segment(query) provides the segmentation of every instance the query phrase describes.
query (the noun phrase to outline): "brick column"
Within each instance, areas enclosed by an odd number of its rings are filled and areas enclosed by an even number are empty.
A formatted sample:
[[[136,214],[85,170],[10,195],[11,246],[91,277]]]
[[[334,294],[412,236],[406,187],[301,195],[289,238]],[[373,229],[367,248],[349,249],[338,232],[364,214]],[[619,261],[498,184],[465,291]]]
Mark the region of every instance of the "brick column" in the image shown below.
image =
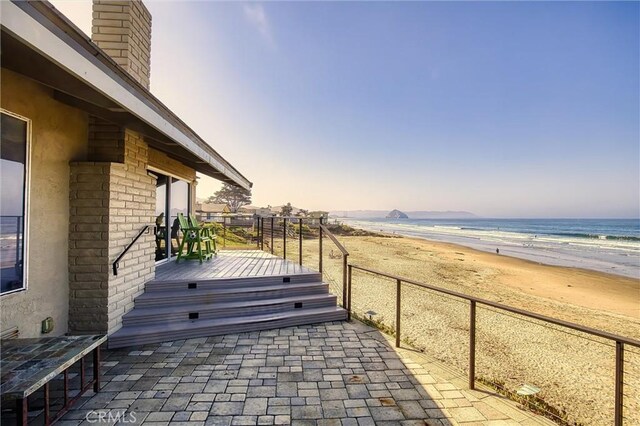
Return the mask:
[[[153,225],[155,216],[155,178],[147,174],[148,146],[138,134],[127,130],[122,132],[122,153],[125,163],[107,162],[71,163],[70,238],[69,264],[70,272],[70,294],[69,331],[83,333],[112,333],[121,327],[123,315],[132,308],[134,298],[143,292],[145,282],[154,278],[155,270],[155,239],[152,231],[144,234],[121,261],[117,277],[112,274],[112,263],[145,225]]]

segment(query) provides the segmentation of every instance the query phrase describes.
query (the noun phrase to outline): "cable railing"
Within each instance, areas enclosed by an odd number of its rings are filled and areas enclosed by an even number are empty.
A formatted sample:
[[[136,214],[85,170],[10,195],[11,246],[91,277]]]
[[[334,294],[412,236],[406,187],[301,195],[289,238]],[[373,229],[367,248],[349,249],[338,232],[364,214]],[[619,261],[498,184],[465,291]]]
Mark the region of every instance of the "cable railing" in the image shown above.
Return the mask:
[[[639,370],[635,364],[638,357],[632,361],[626,360],[631,356],[640,355],[640,341],[619,335],[477,297],[370,268],[349,262],[349,252],[324,223],[316,218],[314,229],[308,228],[305,235],[303,227],[308,218],[292,217],[258,217],[257,222],[257,247],[286,258],[291,254],[290,241],[298,241],[296,249],[299,265],[303,265],[303,250],[316,252],[308,240],[318,238],[318,269],[329,283],[333,291],[342,293],[342,307],[347,310],[349,320],[352,314],[352,307],[354,271],[393,281],[395,285],[394,325],[390,330],[395,336],[395,345],[400,347],[404,332],[402,325],[403,305],[413,301],[409,299],[403,303],[402,292],[409,288],[425,290],[442,297],[466,303],[468,334],[466,340],[468,351],[467,368],[469,389],[475,389],[479,378],[476,373],[477,357],[478,309],[504,315],[539,326],[579,338],[586,343],[593,342],[603,344],[614,350],[613,395],[613,422],[617,426],[638,420],[629,418],[628,413],[638,409],[640,402],[637,397],[638,393],[638,384],[635,372]],[[326,239],[337,249],[337,254],[329,257],[334,260],[340,259],[340,265],[334,264],[331,269],[337,276],[327,276],[327,266],[323,259],[323,252],[327,252]],[[542,403],[535,402],[545,415],[553,420],[562,422],[564,413]],[[505,388],[504,393],[519,399],[515,392]],[[500,389],[501,385],[497,384],[496,388]]]

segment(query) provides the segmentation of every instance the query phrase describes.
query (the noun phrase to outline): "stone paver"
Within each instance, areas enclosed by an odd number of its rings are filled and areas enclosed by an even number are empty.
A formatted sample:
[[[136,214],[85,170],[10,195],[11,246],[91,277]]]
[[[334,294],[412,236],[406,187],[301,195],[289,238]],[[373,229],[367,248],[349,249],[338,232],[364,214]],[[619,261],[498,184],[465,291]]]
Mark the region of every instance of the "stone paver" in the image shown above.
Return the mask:
[[[113,412],[128,415],[129,424],[168,425],[188,424],[193,425],[325,425],[426,424],[430,425],[475,424],[553,424],[545,419],[519,409],[515,404],[489,392],[466,390],[464,377],[456,376],[432,359],[408,349],[395,349],[388,337],[356,321],[321,324],[239,334],[176,341],[103,352],[103,390],[97,394],[88,393],[63,418],[61,424],[95,424],[87,421],[87,414]]]

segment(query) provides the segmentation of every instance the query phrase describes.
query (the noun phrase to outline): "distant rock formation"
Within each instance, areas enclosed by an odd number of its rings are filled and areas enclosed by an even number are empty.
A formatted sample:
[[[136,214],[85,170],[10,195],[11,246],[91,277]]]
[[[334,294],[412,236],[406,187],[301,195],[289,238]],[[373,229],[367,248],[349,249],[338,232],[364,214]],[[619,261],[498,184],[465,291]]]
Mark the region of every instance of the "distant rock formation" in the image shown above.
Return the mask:
[[[404,213],[396,209],[394,209],[386,215],[386,218],[399,219],[408,219],[409,217]]]

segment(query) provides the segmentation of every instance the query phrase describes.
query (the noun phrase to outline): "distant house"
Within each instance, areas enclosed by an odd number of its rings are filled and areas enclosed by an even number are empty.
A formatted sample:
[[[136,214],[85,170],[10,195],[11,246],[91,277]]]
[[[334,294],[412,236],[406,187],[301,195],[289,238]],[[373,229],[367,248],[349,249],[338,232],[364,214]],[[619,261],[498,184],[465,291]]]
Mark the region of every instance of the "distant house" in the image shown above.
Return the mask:
[[[319,224],[320,220],[321,218],[324,224],[328,223],[328,221],[329,213],[325,211],[312,211],[308,213],[308,216],[310,224]]]
[[[227,204],[205,203],[197,203],[196,208],[196,215],[199,220],[206,221],[210,221],[225,214],[231,213],[231,210]]]
[[[91,40],[47,1],[2,1],[1,26],[1,130],[0,237],[3,242],[1,263],[0,330],[19,329],[20,337],[41,337],[41,322],[50,316],[55,326],[50,335],[97,333],[111,334],[122,327],[122,317],[134,307],[134,299],[142,293],[146,282],[154,278],[157,265],[172,258],[171,242],[177,213],[194,213],[196,172],[248,190],[253,184],[199,136],[174,113],[149,92],[151,31],[151,16],[141,1],[93,2],[93,34]],[[114,261],[139,234],[137,240],[115,267]]]
[[[258,207],[250,205],[248,205],[239,208],[238,213],[255,215],[262,216],[270,216],[272,213],[270,209],[265,207]]]

